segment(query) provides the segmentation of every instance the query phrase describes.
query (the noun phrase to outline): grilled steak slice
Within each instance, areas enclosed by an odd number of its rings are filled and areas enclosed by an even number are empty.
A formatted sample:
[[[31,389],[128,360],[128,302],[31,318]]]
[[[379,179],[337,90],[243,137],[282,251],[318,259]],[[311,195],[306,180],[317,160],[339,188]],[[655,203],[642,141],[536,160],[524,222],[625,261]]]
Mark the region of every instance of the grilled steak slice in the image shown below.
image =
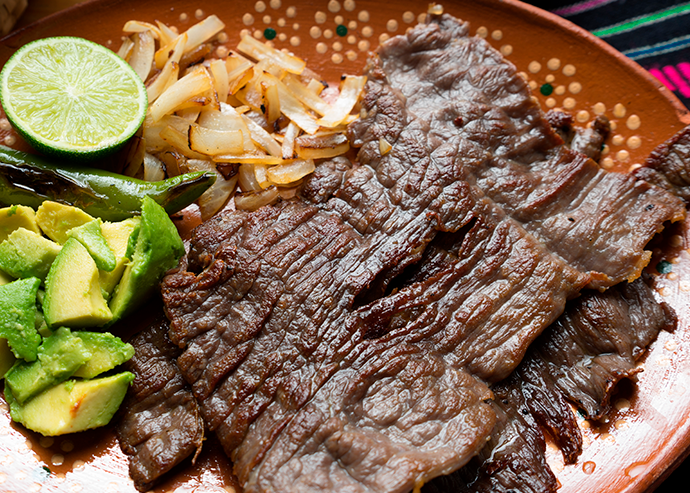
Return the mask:
[[[632,173],[638,177],[674,193],[683,199],[686,203],[690,203],[690,125],[679,132],[670,139],[657,147],[651,154],[642,167]]]
[[[370,245],[352,227],[316,207],[295,202],[246,214],[238,213],[221,216],[196,230],[187,267],[165,278],[163,291],[173,324],[172,334],[190,341],[178,363],[201,400],[204,417],[234,461],[236,472],[246,490],[309,491],[382,489],[388,491],[409,491],[415,483],[461,466],[480,449],[493,424],[493,413],[484,401],[490,397],[487,387],[463,370],[449,367],[439,354],[425,354],[404,334],[389,340],[367,339],[366,330],[351,317],[354,297],[377,273],[368,253]],[[198,250],[220,236],[224,239],[214,250]],[[206,267],[197,275],[191,268]],[[406,389],[396,400],[397,389]]]
[[[567,146],[574,150],[583,154],[597,162],[599,161],[604,143],[610,132],[610,123],[606,117],[602,115],[597,116],[592,123],[592,125],[584,128],[578,127],[573,124],[573,116],[566,112],[554,110],[550,110],[546,113],[545,117]]]
[[[424,488],[425,493],[438,491],[497,492],[556,492],[558,484],[545,461],[544,435],[548,434],[559,446],[567,463],[574,463],[582,449],[582,436],[569,403],[574,404],[587,418],[598,419],[607,414],[612,390],[621,379],[632,377],[641,370],[635,366],[660,330],[675,330],[676,316],[668,305],[656,301],[648,279],[641,278],[630,284],[623,283],[603,293],[590,292],[569,303],[565,313],[534,342],[523,361],[509,379],[494,386],[494,408],[499,418],[488,444],[468,466],[447,478],[435,480]]]
[[[354,123],[352,135],[355,145],[362,145],[359,160],[370,165],[379,159],[379,137],[394,145],[392,131],[373,123],[381,107],[376,100],[380,91],[374,85],[389,85],[404,96],[407,111],[428,127],[433,148],[457,141],[460,152],[456,155],[458,176],[480,191],[555,253],[580,270],[593,273],[592,287],[604,287],[637,277],[650,258],[643,246],[657,233],[660,222],[685,217],[677,198],[628,175],[603,171],[591,160],[564,147],[532,98],[526,83],[511,64],[481,38],[468,36],[468,26],[445,14],[431,23],[413,29],[406,35],[392,38],[381,46],[369,74],[371,78],[363,107],[371,115]]]
[[[597,209],[604,224],[613,219],[593,199],[629,206],[632,215],[626,226],[580,226],[558,233],[590,243],[590,249],[616,242],[616,253],[627,242],[640,247],[617,257],[617,268],[631,277],[644,262],[643,243],[626,237],[660,229],[663,221],[684,216],[679,200],[642,182],[598,176],[593,162],[559,145],[560,140],[536,111],[525,88],[512,102],[510,129],[500,122],[486,132],[505,134],[502,144],[487,148],[412,110],[400,91],[386,83],[381,67],[374,66],[363,107],[369,115],[351,129],[354,142],[361,146],[359,167],[333,165],[323,173],[335,195],[328,201],[305,188],[304,198],[251,212],[227,212],[200,226],[193,235],[187,257],[162,283],[162,293],[171,323],[170,338],[186,349],[177,362],[200,402],[204,418],[234,462],[236,475],[247,491],[408,491],[432,478],[461,467],[484,446],[496,418],[485,382],[503,379],[518,365],[531,341],[560,315],[568,298],[572,298],[587,284],[607,284],[614,274],[582,267],[576,250],[567,263],[561,250],[554,254],[537,233],[561,207],[569,214]],[[475,171],[494,166],[523,171],[485,191]],[[434,24],[413,30],[411,38],[428,31],[430,47],[457,33],[457,25]],[[496,87],[486,88],[483,111],[507,112],[501,105],[501,77]],[[425,250],[441,232],[451,245],[442,256],[425,257]],[[545,157],[535,178],[526,163],[530,156]],[[452,54],[460,63],[477,62],[472,51]],[[513,68],[492,54],[490,65],[505,65],[497,71],[510,75]],[[379,156],[379,139],[393,144],[387,156]],[[604,199],[598,187],[605,181],[613,186]],[[556,198],[572,187],[578,197]],[[547,174],[548,167],[565,172],[555,178]],[[408,270],[421,261],[423,267],[409,277]],[[520,118],[528,118],[527,128],[517,131]],[[653,206],[639,218],[640,204]],[[537,216],[529,221],[521,217],[531,211]],[[548,185],[529,188],[534,179]],[[592,199],[583,191],[589,187],[596,191]]]
[[[148,491],[162,475],[193,454],[198,454],[203,440],[204,426],[197,404],[175,363],[175,359],[182,351],[171,343],[167,335],[169,324],[162,313],[158,320],[130,340],[136,351],[134,356],[124,366],[137,376],[128,391],[116,429],[122,450],[130,457],[130,475],[138,491]]]

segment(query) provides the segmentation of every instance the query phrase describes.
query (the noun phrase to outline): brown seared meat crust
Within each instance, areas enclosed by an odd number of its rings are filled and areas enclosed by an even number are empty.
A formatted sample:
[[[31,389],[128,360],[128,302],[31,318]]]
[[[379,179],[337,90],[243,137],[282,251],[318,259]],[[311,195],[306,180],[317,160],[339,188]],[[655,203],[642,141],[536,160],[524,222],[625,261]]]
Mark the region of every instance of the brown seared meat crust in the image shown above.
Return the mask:
[[[633,174],[637,177],[672,192],[682,198],[686,203],[690,203],[690,125],[679,132],[670,139],[657,147],[651,154],[642,167],[635,170]]]
[[[671,195],[634,178],[602,172],[591,160],[564,147],[532,101],[526,85],[511,66],[481,40],[468,37],[466,26],[446,16],[386,44],[372,69],[363,106],[367,115],[351,127],[351,142],[361,147],[357,166],[333,162],[314,176],[332,190],[333,198],[318,195],[318,187],[306,185],[303,198],[253,212],[225,212],[195,230],[187,257],[161,284],[173,342],[185,348],[177,363],[200,403],[202,415],[236,465],[234,470],[246,491],[373,491],[404,492],[463,466],[486,445],[496,421],[509,421],[511,412],[491,404],[488,384],[506,378],[522,359],[530,343],[563,312],[566,300],[574,297],[586,286],[605,287],[637,276],[649,257],[643,247],[664,222],[685,217],[681,202]],[[389,153],[381,157],[380,138],[393,145]]]
[[[123,365],[136,376],[123,404],[121,414],[116,426],[116,430],[122,450],[130,457],[130,475],[138,491],[148,491],[162,475],[193,454],[199,454],[204,435],[204,426],[197,403],[175,363],[181,351],[178,347],[171,343],[168,337],[169,324],[162,312],[159,319],[129,341],[135,348],[135,356]]]
[[[648,279],[641,278],[630,284],[624,282],[603,293],[589,292],[569,303],[565,313],[533,343],[523,361],[510,378],[492,387],[495,396],[494,407],[499,418],[486,447],[462,470],[448,477],[436,479],[421,491],[427,493],[452,491],[508,493],[512,491],[527,492],[555,492],[558,486],[556,479],[546,463],[544,438],[547,433],[560,448],[567,463],[574,463],[582,450],[582,437],[571,406],[575,406],[584,417],[598,420],[607,413],[612,389],[622,378],[631,378],[641,370],[636,365],[660,330],[675,330],[676,316],[668,305],[656,301]]]
[[[607,172],[579,153],[566,148],[531,97],[526,83],[511,64],[481,38],[468,36],[468,26],[447,15],[423,27],[394,38],[383,44],[370,72],[372,78],[365,106],[375,114],[354,123],[355,132],[363,139],[359,159],[364,162],[377,159],[378,136],[392,144],[394,137],[382,122],[372,125],[380,108],[376,84],[393,88],[405,101],[405,107],[415,121],[423,121],[429,129],[429,140],[433,148],[455,147],[457,176],[483,193],[513,219],[571,265],[592,275],[592,287],[608,286],[637,277],[649,258],[644,246],[658,230],[661,221],[682,219],[685,213],[677,198],[627,174]]]

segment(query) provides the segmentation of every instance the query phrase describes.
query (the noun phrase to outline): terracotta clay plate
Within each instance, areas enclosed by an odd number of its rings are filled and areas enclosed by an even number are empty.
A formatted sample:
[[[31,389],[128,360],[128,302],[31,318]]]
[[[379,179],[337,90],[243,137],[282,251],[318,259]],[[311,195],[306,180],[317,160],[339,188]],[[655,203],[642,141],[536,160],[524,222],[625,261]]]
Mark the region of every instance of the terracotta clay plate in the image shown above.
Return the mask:
[[[690,113],[649,74],[602,42],[569,23],[514,0],[456,0],[443,3],[445,11],[470,22],[471,32],[484,37],[514,63],[526,78],[545,109],[562,108],[572,112],[581,126],[603,113],[611,120],[614,129],[606,147],[602,167],[622,172],[641,164],[651,149],[690,123]],[[676,309],[681,323],[675,333],[662,333],[641,364],[644,368],[636,384],[624,383],[613,398],[613,411],[601,422],[580,421],[584,436],[584,451],[577,464],[565,466],[558,450],[549,448],[550,462],[561,484],[560,492],[641,492],[651,490],[685,454],[690,441],[690,231],[683,223],[666,232],[655,247],[651,270],[655,275],[658,295]],[[426,13],[427,3],[403,0],[394,3],[369,0],[211,0],[203,2],[184,0],[97,0],[59,13],[0,41],[0,64],[20,46],[39,37],[73,35],[88,38],[116,50],[120,47],[122,26],[130,19],[152,22],[158,19],[183,31],[209,14],[217,14],[226,24],[227,47],[235,46],[243,29],[263,40],[267,32],[277,47],[289,49],[302,58],[327,81],[338,81],[342,73],[360,73],[369,51],[389,37],[405,32]],[[0,404],[0,490],[21,492],[54,491],[66,492],[93,491],[108,493],[136,491],[127,475],[127,460],[109,429],[53,438],[41,437],[11,423],[4,400]],[[196,465],[184,464],[155,491],[198,492],[235,491],[230,465],[212,438],[208,439]],[[26,145],[0,121],[0,142],[26,150]]]

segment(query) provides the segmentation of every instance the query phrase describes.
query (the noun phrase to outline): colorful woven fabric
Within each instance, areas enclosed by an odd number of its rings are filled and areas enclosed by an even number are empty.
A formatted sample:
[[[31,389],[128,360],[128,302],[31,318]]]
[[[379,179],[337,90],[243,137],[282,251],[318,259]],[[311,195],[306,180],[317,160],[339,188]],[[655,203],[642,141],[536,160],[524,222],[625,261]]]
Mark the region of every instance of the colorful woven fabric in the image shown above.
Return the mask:
[[[579,2],[571,0],[526,0],[530,3],[567,19],[591,32],[644,67],[672,91],[686,106],[690,108],[690,0],[584,0]]]

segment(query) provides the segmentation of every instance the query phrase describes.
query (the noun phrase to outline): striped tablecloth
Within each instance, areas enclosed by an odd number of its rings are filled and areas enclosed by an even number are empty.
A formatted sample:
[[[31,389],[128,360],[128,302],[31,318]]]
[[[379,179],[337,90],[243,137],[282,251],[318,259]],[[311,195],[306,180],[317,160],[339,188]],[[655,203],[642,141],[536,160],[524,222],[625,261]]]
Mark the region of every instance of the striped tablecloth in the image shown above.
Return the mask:
[[[666,0],[586,0],[577,2],[572,0],[526,0],[530,3],[565,18],[589,31],[644,67],[672,91],[690,109],[690,1]]]

